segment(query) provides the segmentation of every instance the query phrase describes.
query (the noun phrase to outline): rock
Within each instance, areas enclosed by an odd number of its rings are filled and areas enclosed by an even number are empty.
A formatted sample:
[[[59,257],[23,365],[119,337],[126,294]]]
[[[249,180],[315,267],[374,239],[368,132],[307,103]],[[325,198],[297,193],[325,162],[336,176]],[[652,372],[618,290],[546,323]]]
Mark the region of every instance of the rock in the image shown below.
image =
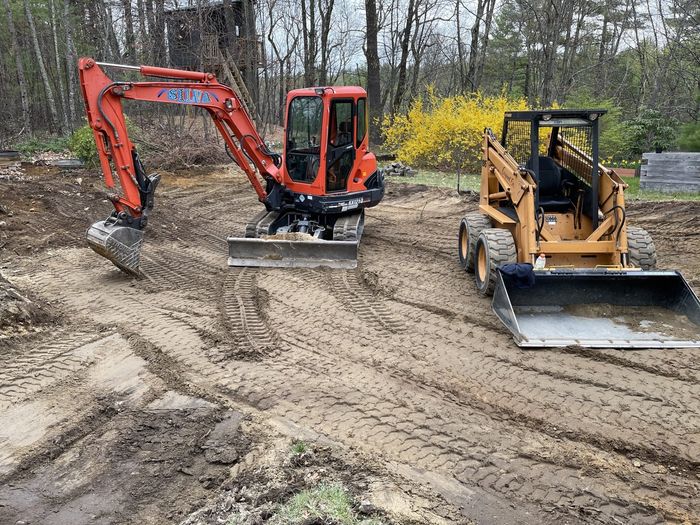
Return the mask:
[[[193,476],[194,475],[192,471],[188,467],[184,466],[180,466],[177,470],[182,473],[189,476]]]
[[[241,413],[230,411],[228,416],[216,425],[203,446],[205,459],[211,463],[218,463],[226,465],[232,464],[238,461],[239,457],[239,453],[236,446],[240,440],[240,424],[244,416]]]
[[[638,460],[636,458],[633,462],[634,467],[638,468],[642,466],[642,463]]]
[[[0,228],[3,228],[7,226],[7,223],[4,221],[0,221]]]
[[[363,500],[359,505],[357,510],[359,514],[368,515],[375,513],[377,509],[376,508],[371,502],[367,500]]]

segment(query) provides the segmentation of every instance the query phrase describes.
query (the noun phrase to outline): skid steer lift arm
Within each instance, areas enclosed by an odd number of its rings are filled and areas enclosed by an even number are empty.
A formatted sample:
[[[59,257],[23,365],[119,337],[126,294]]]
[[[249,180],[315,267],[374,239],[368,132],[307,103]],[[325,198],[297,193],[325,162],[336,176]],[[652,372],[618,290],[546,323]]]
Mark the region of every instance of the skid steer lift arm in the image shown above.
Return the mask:
[[[115,188],[113,173],[117,175],[123,193],[110,196],[115,208],[114,214],[105,222],[140,230],[145,227],[149,210],[153,207],[153,195],[159,176],[146,176],[135,148],[129,139],[121,99],[192,105],[206,109],[222,137],[231,156],[246,174],[259,198],[269,209],[274,206],[273,200],[282,186],[281,158],[268,150],[236,93],[230,88],[219,83],[213,74],[147,66],[129,66],[96,62],[91,58],[81,58],[79,62],[80,83],[86,107],[88,122],[94,133],[104,178],[108,188]],[[137,71],[143,76],[177,80],[131,82],[114,81],[106,75],[101,66]],[[128,261],[124,265],[113,259],[120,268],[130,271]],[[264,189],[256,170],[268,185]]]

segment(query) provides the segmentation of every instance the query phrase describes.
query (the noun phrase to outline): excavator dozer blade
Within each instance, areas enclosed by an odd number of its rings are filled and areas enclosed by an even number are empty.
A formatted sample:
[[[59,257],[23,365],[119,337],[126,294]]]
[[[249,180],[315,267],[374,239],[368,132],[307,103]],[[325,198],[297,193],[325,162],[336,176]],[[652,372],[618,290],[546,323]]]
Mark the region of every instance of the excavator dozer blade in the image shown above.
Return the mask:
[[[100,221],[95,223],[88,229],[86,234],[88,245],[97,253],[106,258],[123,271],[134,276],[140,276],[140,257],[144,234],[142,230],[125,226],[116,225],[108,221]]]
[[[234,266],[304,268],[327,267],[345,269],[352,269],[357,267],[358,241],[297,240],[266,238],[228,238],[229,252],[228,266]]]
[[[553,270],[537,272],[534,287],[520,288],[508,277],[499,272],[492,305],[493,310],[514,336],[515,342],[521,347],[562,347],[572,345],[594,348],[665,348],[700,347],[700,300],[679,272],[673,271],[613,271],[597,270]]]

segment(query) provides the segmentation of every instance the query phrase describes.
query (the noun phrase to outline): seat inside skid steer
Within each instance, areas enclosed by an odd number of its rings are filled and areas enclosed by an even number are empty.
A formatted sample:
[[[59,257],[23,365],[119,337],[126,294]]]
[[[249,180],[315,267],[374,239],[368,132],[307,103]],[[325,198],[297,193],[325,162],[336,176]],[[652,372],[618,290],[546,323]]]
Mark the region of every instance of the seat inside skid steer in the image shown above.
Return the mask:
[[[546,212],[566,212],[573,208],[573,204],[570,198],[565,196],[563,190],[562,170],[551,157],[543,156],[538,157],[539,169],[539,205]],[[528,162],[528,169],[532,169],[531,166],[532,162]]]

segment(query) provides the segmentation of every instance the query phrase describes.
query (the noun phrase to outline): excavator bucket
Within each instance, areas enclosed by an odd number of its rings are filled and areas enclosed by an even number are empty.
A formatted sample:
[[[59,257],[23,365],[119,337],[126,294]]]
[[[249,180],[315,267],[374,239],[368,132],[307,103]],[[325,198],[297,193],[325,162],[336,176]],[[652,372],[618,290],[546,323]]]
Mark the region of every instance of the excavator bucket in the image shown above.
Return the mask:
[[[140,256],[144,233],[142,230],[114,224],[108,220],[100,221],[93,224],[87,231],[86,235],[88,244],[95,252],[109,260],[123,271],[134,276],[140,276]]]
[[[700,347],[700,300],[679,272],[665,271],[561,270],[536,271],[535,284],[528,288],[519,288],[517,283],[499,271],[492,306],[493,310],[514,336],[515,342],[521,347],[562,347],[572,345],[595,348],[665,348]]]
[[[302,268],[328,267],[332,268],[349,269],[357,268],[358,241],[348,241],[320,240],[311,237],[307,240],[296,240],[288,238],[284,235],[272,235],[266,238],[228,238],[229,252],[228,266],[236,266]]]

